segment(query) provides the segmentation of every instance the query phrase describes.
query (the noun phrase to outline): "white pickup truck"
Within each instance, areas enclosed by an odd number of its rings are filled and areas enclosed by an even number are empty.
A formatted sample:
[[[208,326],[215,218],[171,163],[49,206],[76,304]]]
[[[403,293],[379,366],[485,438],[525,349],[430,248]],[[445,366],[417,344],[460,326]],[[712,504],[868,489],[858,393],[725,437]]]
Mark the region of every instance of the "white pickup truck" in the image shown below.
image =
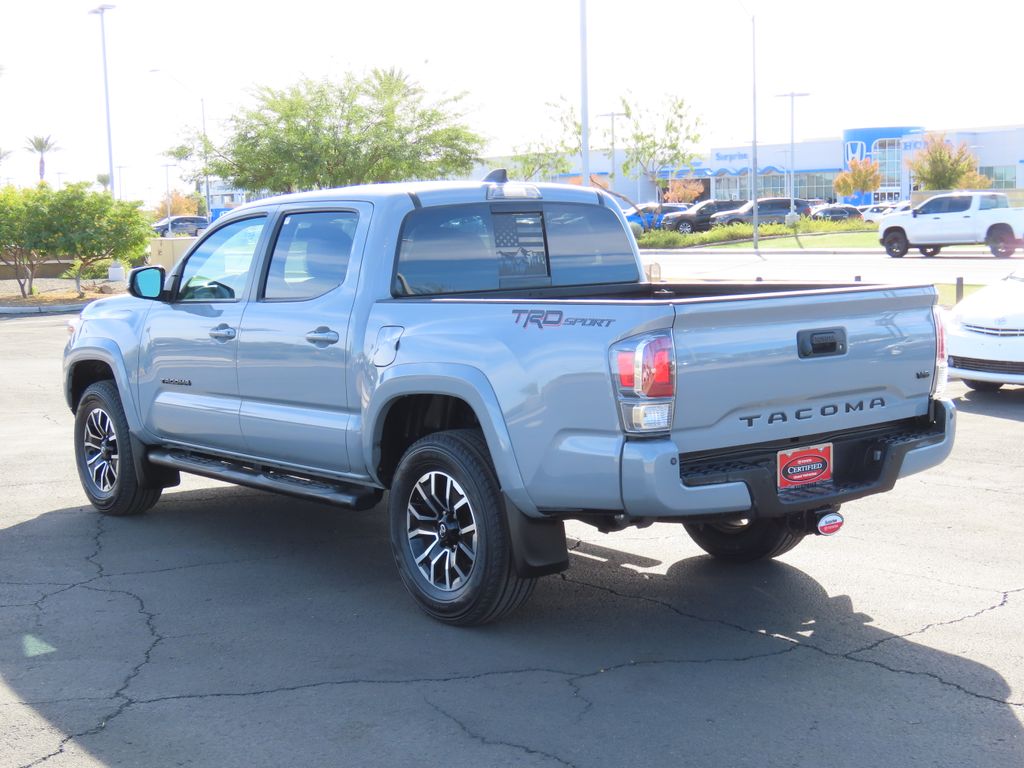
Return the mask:
[[[879,225],[880,242],[892,258],[902,258],[912,246],[929,258],[938,254],[942,247],[957,244],[986,243],[994,256],[1003,258],[1011,256],[1024,241],[1024,209],[1010,207],[1006,194],[990,192],[962,192],[936,195],[908,211],[890,214],[883,217]]]

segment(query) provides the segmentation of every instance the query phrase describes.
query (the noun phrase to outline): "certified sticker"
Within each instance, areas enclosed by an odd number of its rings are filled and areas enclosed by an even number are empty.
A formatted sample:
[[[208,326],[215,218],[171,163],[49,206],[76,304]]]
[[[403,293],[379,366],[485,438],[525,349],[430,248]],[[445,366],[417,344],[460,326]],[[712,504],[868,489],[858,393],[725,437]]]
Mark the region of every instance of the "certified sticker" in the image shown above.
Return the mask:
[[[778,485],[780,489],[828,481],[832,479],[832,442],[813,446],[803,447],[787,451],[779,451],[777,455],[778,477]]]

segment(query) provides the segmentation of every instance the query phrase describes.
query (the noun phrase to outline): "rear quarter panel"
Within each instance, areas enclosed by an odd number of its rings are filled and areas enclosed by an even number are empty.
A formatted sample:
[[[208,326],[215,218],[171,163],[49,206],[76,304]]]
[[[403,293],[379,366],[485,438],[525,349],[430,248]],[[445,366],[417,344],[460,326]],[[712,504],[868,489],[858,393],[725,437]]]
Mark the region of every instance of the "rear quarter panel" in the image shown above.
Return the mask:
[[[619,339],[653,329],[671,327],[674,314],[670,304],[651,302],[582,302],[428,299],[397,299],[378,302],[372,309],[364,341],[358,386],[367,408],[376,411],[375,391],[389,375],[386,368],[377,368],[370,361],[378,327],[389,325],[404,327],[394,367],[425,365],[456,370],[466,367],[480,372],[489,383],[499,406],[522,481],[534,505],[543,509],[621,509],[619,465],[623,437],[608,362],[609,347]]]

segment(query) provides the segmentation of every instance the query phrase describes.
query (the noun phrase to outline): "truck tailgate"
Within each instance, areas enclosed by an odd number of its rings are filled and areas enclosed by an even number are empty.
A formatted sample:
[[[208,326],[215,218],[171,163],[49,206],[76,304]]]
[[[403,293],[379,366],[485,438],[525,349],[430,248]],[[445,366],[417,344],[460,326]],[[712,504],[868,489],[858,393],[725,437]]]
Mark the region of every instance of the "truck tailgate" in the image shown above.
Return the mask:
[[[923,415],[928,411],[935,366],[934,290],[931,286],[873,287],[757,295],[741,298],[675,300],[674,333],[678,384],[672,436],[684,454],[838,431]]]

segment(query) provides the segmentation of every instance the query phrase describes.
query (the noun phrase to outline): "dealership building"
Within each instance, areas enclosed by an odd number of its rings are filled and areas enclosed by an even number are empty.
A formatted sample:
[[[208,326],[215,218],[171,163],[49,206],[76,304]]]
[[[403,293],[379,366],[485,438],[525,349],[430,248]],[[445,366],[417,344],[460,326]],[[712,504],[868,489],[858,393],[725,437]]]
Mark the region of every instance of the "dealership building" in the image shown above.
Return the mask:
[[[908,200],[917,185],[906,162],[924,147],[926,131],[919,125],[847,129],[841,137],[803,141],[795,144],[792,160],[789,143],[758,145],[758,165],[757,184],[759,197],[790,196],[790,169],[795,168],[795,198],[834,200],[833,182],[838,174],[849,167],[850,159],[870,159],[879,163],[882,179],[881,187],[875,192],[841,198],[843,202],[859,204]],[[940,131],[948,143],[958,146],[963,142],[978,159],[978,171],[989,178],[993,190],[1024,189],[1024,126]],[[662,169],[658,174],[661,179],[691,178],[700,180],[705,187],[701,199],[751,199],[751,145],[714,148],[694,161],[692,167]],[[658,199],[654,183],[647,179],[631,179],[621,172],[612,177],[608,152],[594,149],[590,154],[592,176],[595,180],[636,201],[646,201]],[[557,180],[579,183],[578,158],[574,172],[560,176]],[[616,155],[620,170],[625,154],[618,149]]]

